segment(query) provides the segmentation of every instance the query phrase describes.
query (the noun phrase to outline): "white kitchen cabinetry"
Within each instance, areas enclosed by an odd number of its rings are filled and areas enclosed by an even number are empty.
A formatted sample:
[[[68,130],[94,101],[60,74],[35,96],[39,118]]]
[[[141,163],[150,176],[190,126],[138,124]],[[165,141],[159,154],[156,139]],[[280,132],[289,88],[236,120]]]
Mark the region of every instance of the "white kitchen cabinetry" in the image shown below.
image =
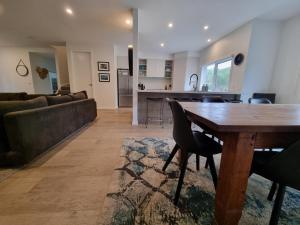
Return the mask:
[[[165,77],[165,60],[161,59],[147,59],[147,77]]]

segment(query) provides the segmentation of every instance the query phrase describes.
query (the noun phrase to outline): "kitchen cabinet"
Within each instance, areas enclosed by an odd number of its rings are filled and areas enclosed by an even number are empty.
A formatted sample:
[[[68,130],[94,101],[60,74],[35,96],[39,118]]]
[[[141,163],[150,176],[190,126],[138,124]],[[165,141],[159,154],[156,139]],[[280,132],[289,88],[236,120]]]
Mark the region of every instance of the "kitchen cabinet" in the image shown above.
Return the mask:
[[[161,59],[147,59],[147,77],[164,77],[165,75],[165,60]]]
[[[153,58],[150,58],[146,59],[139,59],[139,75],[142,79],[142,77],[149,78],[157,78],[172,79],[173,69],[173,60],[157,59]]]

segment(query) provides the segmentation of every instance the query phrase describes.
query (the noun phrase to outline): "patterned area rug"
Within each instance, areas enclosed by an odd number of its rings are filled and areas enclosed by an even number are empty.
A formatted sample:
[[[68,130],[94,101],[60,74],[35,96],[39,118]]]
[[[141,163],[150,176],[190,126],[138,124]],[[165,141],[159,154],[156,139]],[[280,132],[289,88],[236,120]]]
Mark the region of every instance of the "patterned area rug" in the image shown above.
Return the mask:
[[[197,172],[194,157],[190,158],[180,198],[180,207],[175,207],[172,202],[176,190],[179,173],[178,165],[175,158],[164,174],[161,170],[165,161],[174,145],[173,141],[169,139],[162,140],[158,138],[142,138],[140,139],[126,139],[123,145],[121,155],[123,163],[114,173],[110,190],[106,198],[103,209],[103,215],[99,224],[104,225],[181,225],[185,224],[190,225],[210,225],[213,217],[215,192],[209,171],[204,168],[205,159],[201,157],[201,170]],[[267,200],[267,197],[271,182],[255,175],[249,179],[246,202],[240,224],[247,225],[263,225],[268,224],[272,207],[272,203]],[[281,215],[280,224],[286,224],[293,225],[300,224],[300,193],[288,188],[285,198],[283,209]],[[220,156],[215,156],[216,166],[219,166]]]

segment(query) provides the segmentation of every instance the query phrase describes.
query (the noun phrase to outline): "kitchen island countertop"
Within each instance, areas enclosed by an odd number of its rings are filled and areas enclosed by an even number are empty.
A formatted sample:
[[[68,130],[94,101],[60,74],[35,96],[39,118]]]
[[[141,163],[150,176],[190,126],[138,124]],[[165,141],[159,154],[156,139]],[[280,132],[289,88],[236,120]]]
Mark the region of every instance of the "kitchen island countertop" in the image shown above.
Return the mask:
[[[214,95],[219,94],[231,94],[236,95],[240,93],[230,92],[211,92],[195,91],[182,91],[166,90],[160,90],[156,89],[150,90],[152,89],[148,90],[150,89],[146,90],[148,89],[144,90],[137,90],[137,92],[142,93],[171,93],[188,94],[210,94]]]
[[[147,111],[150,118],[154,116],[157,117],[157,112],[161,112],[161,105],[154,102],[148,102],[147,98],[151,97],[152,98],[161,98],[163,99],[168,98],[172,98],[180,100],[181,99],[187,99],[199,101],[200,98],[204,96],[220,96],[229,101],[236,100],[240,100],[240,94],[236,93],[228,92],[211,92],[179,91],[171,90],[148,89],[144,90],[137,90],[138,104],[138,120],[139,124],[145,123],[147,116]],[[163,121],[165,122],[172,121],[172,114],[169,105],[164,103],[163,106]],[[150,104],[150,107],[147,106],[147,102]]]

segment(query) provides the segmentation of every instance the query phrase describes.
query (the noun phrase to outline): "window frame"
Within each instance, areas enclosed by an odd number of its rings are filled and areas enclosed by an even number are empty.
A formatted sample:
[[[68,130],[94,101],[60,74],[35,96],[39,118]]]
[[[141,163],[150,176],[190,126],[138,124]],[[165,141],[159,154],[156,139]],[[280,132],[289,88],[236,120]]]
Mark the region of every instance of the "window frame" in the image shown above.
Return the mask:
[[[201,89],[204,84],[203,82],[202,84],[202,73],[203,73],[205,69],[207,73],[207,67],[211,65],[214,65],[213,80],[213,90],[212,88],[211,92],[216,92],[217,86],[216,88],[217,82],[217,77],[218,65],[228,61],[232,62],[231,63],[230,67],[229,82],[228,90],[226,91],[217,91],[220,92],[228,92],[230,88],[231,81],[232,75],[233,57],[231,56],[218,60],[214,61],[203,66],[202,65],[201,74],[201,78],[199,88],[200,92],[201,90]]]

